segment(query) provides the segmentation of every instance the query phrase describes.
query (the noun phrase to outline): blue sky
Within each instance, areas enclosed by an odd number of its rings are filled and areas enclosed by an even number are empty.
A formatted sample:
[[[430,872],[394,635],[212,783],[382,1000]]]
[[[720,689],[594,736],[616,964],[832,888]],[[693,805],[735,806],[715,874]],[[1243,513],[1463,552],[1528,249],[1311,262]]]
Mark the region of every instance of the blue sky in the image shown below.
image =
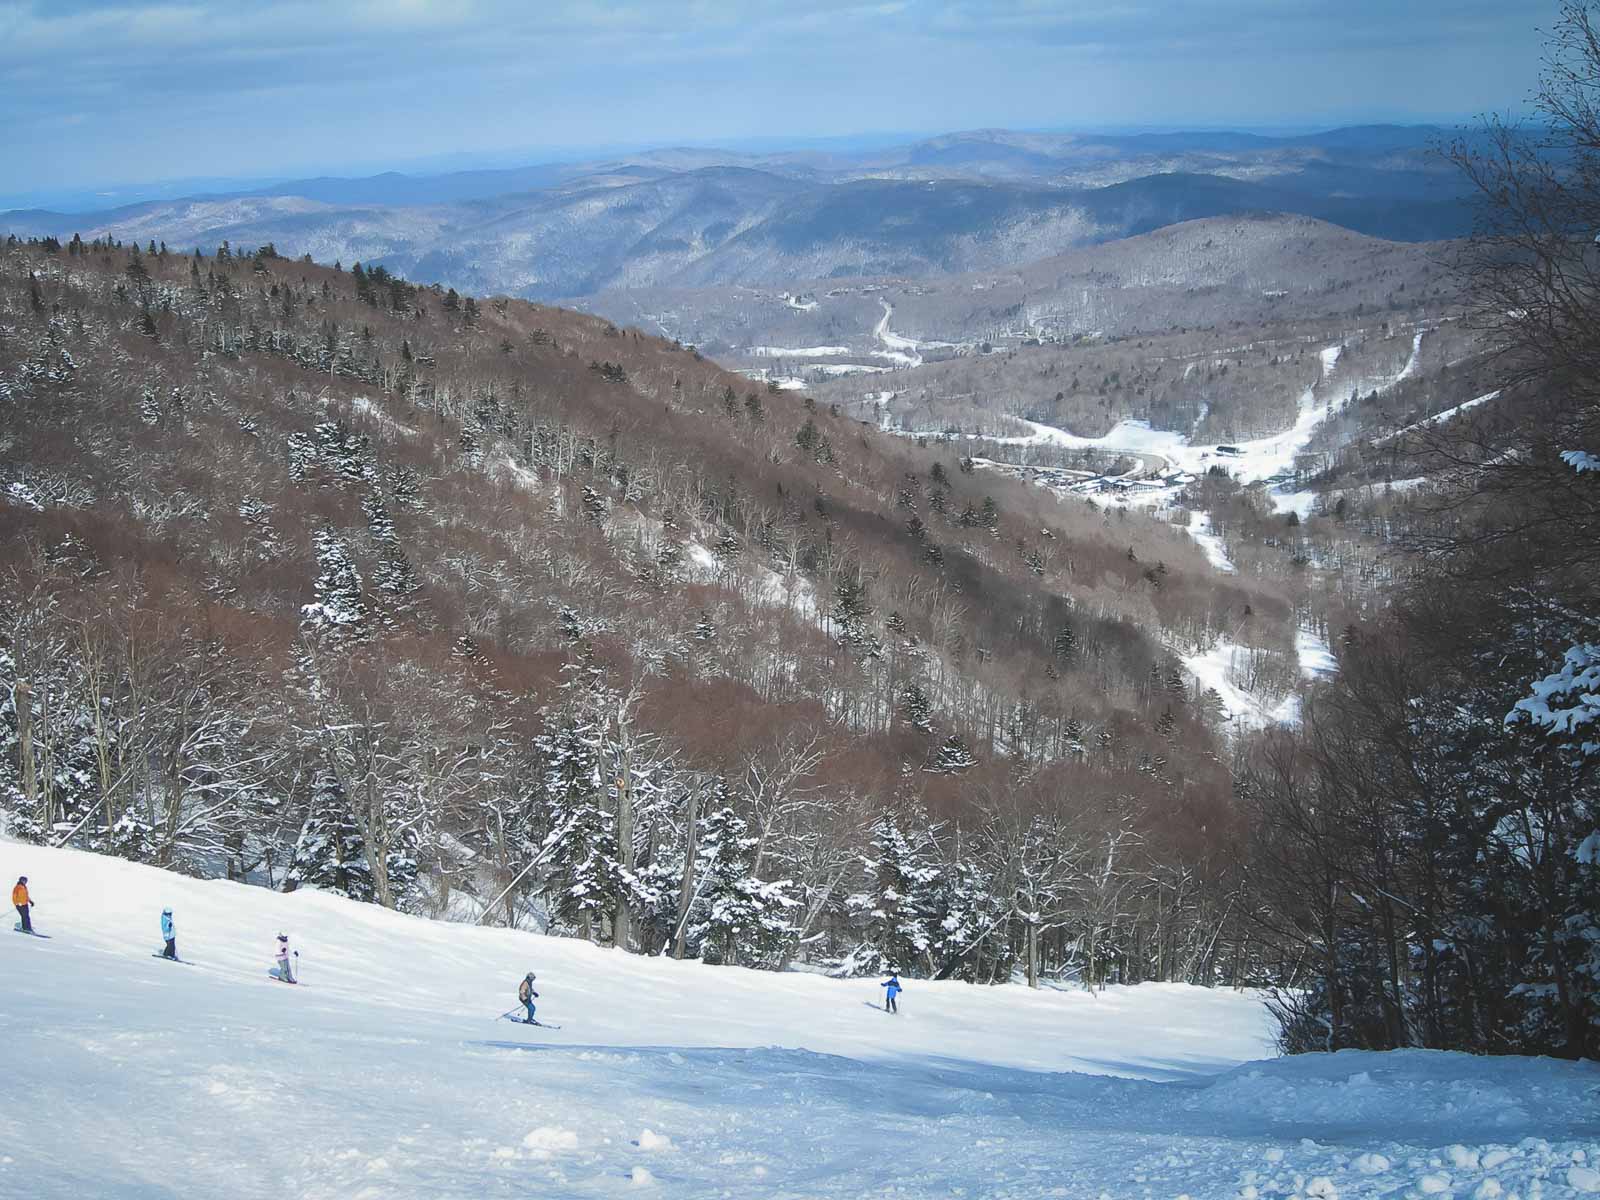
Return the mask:
[[[60,0],[0,0],[0,111],[7,194],[164,179],[358,173],[458,155],[462,163],[524,161],[564,149],[834,136],[876,131],[933,132],[973,128],[1264,127],[1448,120],[1517,107],[1535,87],[1543,27],[1553,25],[1557,0],[1213,0],[1115,0],[1089,5],[1060,0],[795,0],[632,0],[174,0],[157,4]]]

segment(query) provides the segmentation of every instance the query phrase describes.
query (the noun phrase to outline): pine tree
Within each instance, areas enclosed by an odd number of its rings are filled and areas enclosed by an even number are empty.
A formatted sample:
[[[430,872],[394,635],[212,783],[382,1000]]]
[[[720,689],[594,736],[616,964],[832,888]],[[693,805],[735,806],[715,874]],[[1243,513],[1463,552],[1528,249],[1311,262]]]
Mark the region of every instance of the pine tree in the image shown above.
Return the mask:
[[[308,814],[296,844],[287,877],[287,891],[302,886],[312,886],[364,902],[372,902],[375,894],[366,851],[347,798],[332,767],[323,762],[314,777]]]
[[[870,639],[866,621],[870,611],[867,600],[867,588],[858,571],[841,573],[835,586],[835,601],[832,611],[832,618],[839,631],[839,639],[843,644],[857,646],[864,644]]]
[[[364,640],[370,633],[370,613],[364,597],[362,580],[352,560],[348,547],[331,526],[324,526],[313,535],[320,571],[316,584],[316,601],[302,607],[302,624],[314,634],[334,641],[345,642]]]
[[[789,894],[790,881],[764,882],[753,877],[750,860],[758,839],[749,834],[747,823],[727,804],[713,809],[702,821],[697,853],[697,896],[690,918],[689,935],[705,961],[733,965],[741,963],[755,965],[774,959],[796,934],[788,913],[798,905]]]
[[[381,619],[386,628],[395,628],[403,618],[415,610],[421,585],[403,549],[392,519],[380,495],[374,491],[363,497],[363,510],[368,520],[369,532],[381,556],[373,575],[373,587],[381,609]]]
[[[615,809],[607,800],[604,753],[604,723],[617,698],[588,649],[566,667],[561,707],[546,716],[544,731],[535,739],[534,754],[548,815],[548,832],[541,852],[547,859],[546,892],[553,915],[588,940],[597,937],[624,884],[618,859]]]
[[[1004,928],[1005,906],[986,867],[973,855],[967,853],[942,872],[934,883],[929,924],[933,939],[931,950],[937,977],[982,982],[1010,976],[1012,958],[1008,939],[994,934]]]
[[[1177,721],[1170,707],[1166,707],[1163,711],[1156,724],[1157,735],[1170,742],[1176,734]]]
[[[977,760],[961,738],[952,732],[941,744],[933,762],[926,770],[942,774],[958,774],[976,765]]]
[[[932,733],[932,704],[924,690],[918,682],[912,680],[902,688],[900,696],[901,711],[907,722],[923,733]]]
[[[378,474],[370,440],[365,434],[358,434],[342,419],[318,423],[313,432],[312,442],[317,460],[331,468],[337,481],[346,484],[361,484],[373,482]]]
[[[867,888],[847,898],[846,906],[858,926],[860,942],[842,967],[842,973],[852,975],[897,971],[930,973],[930,950],[934,941],[933,907],[940,870],[931,839],[925,832],[906,836],[894,814],[884,813],[873,823],[870,856],[863,858]]]
[[[1070,660],[1077,643],[1077,637],[1070,625],[1063,625],[1056,634],[1052,644],[1052,651],[1056,661],[1064,663]]]

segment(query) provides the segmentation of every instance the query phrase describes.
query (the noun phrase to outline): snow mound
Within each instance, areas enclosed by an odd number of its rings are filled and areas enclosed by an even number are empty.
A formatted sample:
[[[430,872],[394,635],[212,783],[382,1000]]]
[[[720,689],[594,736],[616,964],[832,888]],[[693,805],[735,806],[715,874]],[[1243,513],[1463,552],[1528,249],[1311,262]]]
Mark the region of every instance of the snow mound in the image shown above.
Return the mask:
[[[1478,1165],[1478,1152],[1459,1143],[1477,1139],[1513,1140],[1529,1136],[1549,1137],[1565,1128],[1572,1136],[1599,1131],[1600,1064],[1514,1057],[1477,1057],[1442,1051],[1406,1050],[1379,1053],[1347,1050],[1329,1054],[1305,1054],[1242,1066],[1218,1078],[1193,1098],[1194,1111],[1234,1117],[1248,1115],[1289,1136],[1359,1129],[1382,1130],[1392,1136],[1431,1136],[1431,1131],[1452,1130],[1448,1159],[1457,1168]]]
[[[576,1150],[579,1143],[577,1135],[574,1131],[547,1126],[541,1126],[530,1131],[523,1139],[524,1147],[531,1150],[552,1153],[561,1151]]]

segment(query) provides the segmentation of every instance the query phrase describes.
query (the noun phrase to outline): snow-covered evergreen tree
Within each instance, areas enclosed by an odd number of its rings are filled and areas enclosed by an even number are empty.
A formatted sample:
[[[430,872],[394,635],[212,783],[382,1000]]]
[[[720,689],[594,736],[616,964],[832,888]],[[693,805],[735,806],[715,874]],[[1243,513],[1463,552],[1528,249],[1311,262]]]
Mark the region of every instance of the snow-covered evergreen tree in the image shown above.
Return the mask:
[[[936,879],[931,900],[932,958],[943,977],[979,982],[1009,978],[1012,958],[1005,927],[1006,905],[995,892],[994,882],[986,866],[972,852],[960,856]]]
[[[747,824],[728,804],[715,808],[703,818],[697,852],[696,897],[689,924],[689,939],[706,961],[727,964],[759,965],[776,956],[796,933],[790,916],[799,904],[791,895],[789,880],[766,882],[753,877],[752,854],[758,839],[750,835]]]
[[[623,885],[616,838],[616,812],[608,796],[609,781],[605,777],[605,723],[617,697],[587,652],[567,667],[561,706],[546,715],[545,729],[535,741],[535,758],[548,815],[548,833],[544,841],[546,891],[553,915],[587,938],[597,937]]]
[[[363,499],[362,506],[368,521],[369,532],[378,551],[379,561],[373,575],[373,588],[380,610],[380,619],[385,628],[393,628],[405,617],[415,610],[421,585],[401,543],[393,521],[381,496],[375,491],[369,491]]]
[[[920,683],[914,680],[909,682],[902,688],[900,698],[901,711],[906,721],[919,731],[925,733],[932,733],[932,703]]]
[[[867,619],[870,613],[867,597],[867,588],[858,571],[841,574],[835,586],[835,601],[831,614],[841,643],[850,646],[861,646],[870,643],[872,639]]]
[[[841,973],[852,975],[896,970],[907,973],[931,974],[932,964],[931,949],[936,939],[936,889],[941,872],[931,837],[919,819],[909,837],[894,814],[885,812],[873,825],[869,853],[862,858],[867,888],[848,897],[846,905],[859,932],[859,944],[841,967]]]
[[[287,878],[288,887],[312,886],[368,903],[374,899],[374,889],[365,848],[347,797],[332,766],[320,764],[314,777],[307,817],[295,846]]]
[[[323,526],[313,535],[320,569],[316,585],[316,601],[302,607],[302,624],[313,634],[335,642],[352,642],[364,640],[369,634],[369,611],[363,592],[362,580],[346,543],[330,526]]]
[[[951,733],[941,744],[932,762],[926,769],[932,772],[944,774],[958,774],[976,765],[977,760],[965,743],[957,734]]]

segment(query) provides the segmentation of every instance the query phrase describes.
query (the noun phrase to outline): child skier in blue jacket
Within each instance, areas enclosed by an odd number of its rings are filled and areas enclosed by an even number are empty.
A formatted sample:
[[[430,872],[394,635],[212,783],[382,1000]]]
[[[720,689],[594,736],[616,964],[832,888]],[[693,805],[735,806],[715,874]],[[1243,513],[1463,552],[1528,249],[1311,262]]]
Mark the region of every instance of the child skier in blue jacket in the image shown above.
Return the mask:
[[[165,942],[165,948],[161,956],[170,959],[178,959],[175,941],[175,928],[172,910],[170,907],[163,910],[160,921],[162,936]]]
[[[885,1012],[897,1013],[897,995],[903,990],[896,972],[891,972],[891,978],[879,986],[886,988]]]

